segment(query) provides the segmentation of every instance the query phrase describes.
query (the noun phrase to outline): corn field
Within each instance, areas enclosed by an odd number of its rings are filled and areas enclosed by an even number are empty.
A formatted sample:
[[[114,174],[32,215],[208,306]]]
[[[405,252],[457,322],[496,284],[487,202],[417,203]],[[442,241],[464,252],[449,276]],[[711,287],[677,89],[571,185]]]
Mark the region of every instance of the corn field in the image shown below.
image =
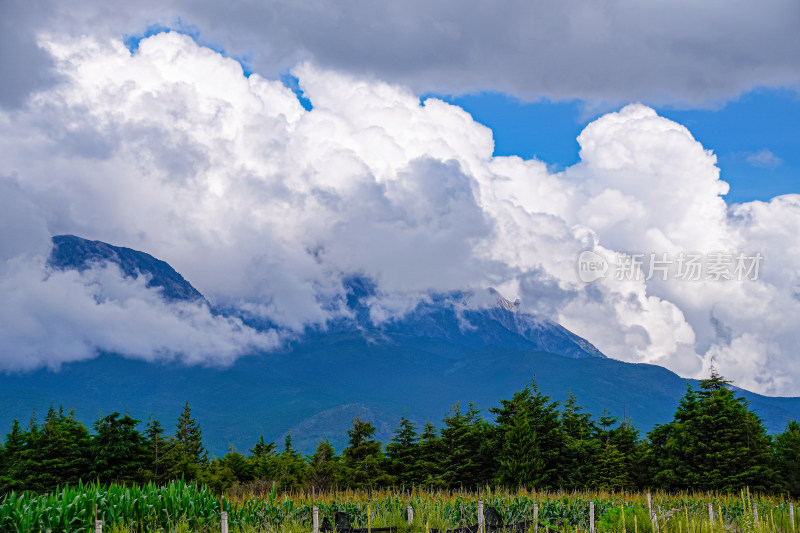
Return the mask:
[[[399,533],[456,528],[477,523],[477,503],[495,507],[506,524],[532,520],[537,505],[540,533],[546,528],[561,532],[589,531],[590,502],[594,502],[596,531],[622,533],[795,532],[798,524],[790,519],[789,501],[782,497],[756,496],[746,491],[736,494],[653,493],[652,500],[654,519],[650,518],[646,494],[632,493],[583,492],[557,493],[487,489],[481,492],[408,490],[359,492],[343,491],[313,495],[304,493],[277,495],[274,490],[263,496],[218,497],[207,488],[175,481],[161,487],[152,485],[126,487],[89,484],[64,488],[50,494],[12,493],[0,498],[0,532],[92,532],[95,519],[103,520],[105,532],[220,532],[220,512],[227,511],[231,532],[311,533],[312,507],[319,507],[320,520],[336,511],[349,512],[353,527],[362,528],[396,526]],[[408,505],[414,508],[413,523],[407,521]]]

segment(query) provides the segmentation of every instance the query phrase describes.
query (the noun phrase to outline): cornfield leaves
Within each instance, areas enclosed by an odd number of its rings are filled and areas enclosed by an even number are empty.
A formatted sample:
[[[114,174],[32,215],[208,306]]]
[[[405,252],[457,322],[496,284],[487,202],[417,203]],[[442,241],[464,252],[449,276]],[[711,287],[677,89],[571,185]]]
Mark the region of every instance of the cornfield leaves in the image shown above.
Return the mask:
[[[319,507],[321,520],[337,511],[349,512],[353,527],[377,527],[396,526],[400,532],[454,528],[477,523],[477,501],[496,508],[506,524],[532,520],[537,505],[539,524],[561,532],[589,531],[589,502],[594,501],[597,532],[649,533],[654,530],[648,514],[645,495],[595,492],[553,493],[485,491],[479,493],[407,491],[338,492],[312,496],[308,494],[276,495],[274,488],[268,495],[237,498],[221,498],[205,487],[175,481],[160,487],[152,484],[127,487],[114,485],[82,484],[42,495],[12,492],[0,499],[0,532],[92,532],[95,516],[103,521],[107,531],[128,532],[171,531],[218,532],[221,511],[227,511],[232,532],[279,531],[285,533],[310,531],[313,505]],[[722,494],[657,493],[652,496],[659,532],[779,531],[793,533],[798,526],[789,522],[789,501],[779,497],[753,497],[748,493],[726,495]],[[410,504],[414,510],[414,523],[408,525],[406,510]],[[752,502],[757,500],[759,524],[756,528]],[[714,518],[709,520],[708,503],[713,504]]]

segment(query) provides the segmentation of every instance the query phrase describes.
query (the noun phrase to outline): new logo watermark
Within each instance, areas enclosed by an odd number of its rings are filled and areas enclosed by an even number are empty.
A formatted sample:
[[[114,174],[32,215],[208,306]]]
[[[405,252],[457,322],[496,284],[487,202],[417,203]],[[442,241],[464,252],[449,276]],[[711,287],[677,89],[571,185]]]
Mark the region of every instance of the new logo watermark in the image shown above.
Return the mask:
[[[590,283],[607,278],[623,281],[647,281],[655,278],[664,281],[672,279],[682,281],[754,281],[758,280],[763,259],[763,255],[759,252],[752,253],[715,251],[706,253],[698,252],[681,252],[672,254],[665,252],[637,253],[616,253],[612,261],[592,250],[585,250],[578,256],[578,277],[582,282]]]
[[[578,262],[578,273],[580,280],[586,283],[591,283],[605,277],[609,269],[608,261],[601,255],[591,250],[586,250],[580,254]]]

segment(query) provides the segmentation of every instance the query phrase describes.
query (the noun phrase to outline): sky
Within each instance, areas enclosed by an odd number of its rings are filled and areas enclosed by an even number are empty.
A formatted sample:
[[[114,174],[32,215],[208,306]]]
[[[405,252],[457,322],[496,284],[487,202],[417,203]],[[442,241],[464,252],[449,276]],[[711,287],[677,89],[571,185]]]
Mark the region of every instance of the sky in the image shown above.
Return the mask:
[[[289,335],[347,314],[345,279],[355,274],[372,278],[378,290],[369,305],[375,323],[401,316],[433,293],[495,289],[527,311],[559,322],[615,359],[663,365],[685,377],[707,376],[711,364],[741,387],[770,395],[799,395],[800,240],[800,139],[795,130],[800,118],[800,5],[793,0],[688,2],[682,1],[455,2],[275,1],[261,3],[165,0],[113,6],[93,0],[71,2],[0,0],[0,347],[0,371],[26,371],[94,357],[102,350],[151,361],[177,359],[190,364],[228,364],[253,351],[274,349]],[[231,306],[276,324],[271,331],[255,331],[236,318],[214,315],[205,303],[167,303],[141,280],[126,279],[111,266],[80,272],[54,272],[46,266],[51,237],[64,232],[142,250],[170,263],[215,305]]]

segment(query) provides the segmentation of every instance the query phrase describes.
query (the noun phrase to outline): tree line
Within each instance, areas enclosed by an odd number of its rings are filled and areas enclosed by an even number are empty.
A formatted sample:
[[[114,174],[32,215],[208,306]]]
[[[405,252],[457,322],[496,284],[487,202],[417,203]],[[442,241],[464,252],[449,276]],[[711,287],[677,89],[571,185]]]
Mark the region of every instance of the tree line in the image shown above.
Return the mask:
[[[0,494],[15,490],[46,491],[81,480],[108,483],[165,482],[172,479],[197,480],[220,492],[228,490],[252,490],[275,485],[281,490],[388,487],[392,486],[446,488],[497,485],[543,489],[570,489],[735,491],[745,487],[760,491],[800,494],[800,424],[790,420],[784,433],[771,437],[746,400],[730,389],[730,383],[713,372],[696,390],[688,385],[671,422],[659,425],[642,437],[629,419],[620,420],[604,412],[597,418],[586,411],[571,393],[562,406],[538,389],[535,381],[489,410],[493,419],[489,422],[472,403],[464,410],[457,402],[444,417],[439,430],[430,421],[421,428],[402,416],[390,442],[385,445],[375,439],[376,429],[371,422],[356,417],[348,434],[348,444],[338,455],[328,440],[321,441],[312,455],[304,456],[296,450],[288,434],[281,448],[261,437],[245,455],[231,448],[224,456],[211,458],[202,443],[202,432],[187,403],[169,436],[158,420],[151,418],[142,433],[137,419],[116,412],[98,419],[90,430],[71,413],[51,408],[40,424],[34,415],[25,429],[15,420],[0,450]]]

